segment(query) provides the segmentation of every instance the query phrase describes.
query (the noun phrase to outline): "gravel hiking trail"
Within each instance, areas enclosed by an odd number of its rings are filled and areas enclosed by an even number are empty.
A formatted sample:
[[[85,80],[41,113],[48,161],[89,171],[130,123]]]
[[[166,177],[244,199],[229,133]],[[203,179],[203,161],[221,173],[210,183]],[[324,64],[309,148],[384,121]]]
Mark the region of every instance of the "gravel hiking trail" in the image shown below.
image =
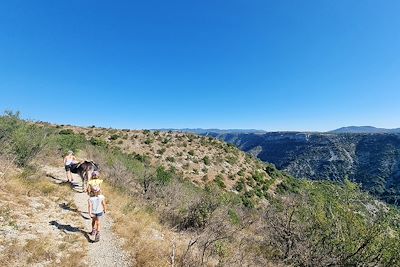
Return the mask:
[[[86,193],[82,193],[82,183],[81,178],[77,175],[73,174],[75,185],[73,188],[74,192],[74,201],[78,211],[76,211],[80,214],[85,226],[82,230],[89,242],[88,249],[88,265],[101,266],[107,267],[114,266],[122,267],[129,266],[134,266],[136,265],[130,262],[128,254],[123,251],[122,246],[122,242],[112,231],[113,220],[107,213],[102,219],[101,232],[101,237],[99,242],[93,242],[93,237],[88,234],[91,230],[91,220],[88,214],[88,196]],[[59,182],[66,182],[66,176],[63,168],[58,167],[45,166],[44,169],[48,176]]]

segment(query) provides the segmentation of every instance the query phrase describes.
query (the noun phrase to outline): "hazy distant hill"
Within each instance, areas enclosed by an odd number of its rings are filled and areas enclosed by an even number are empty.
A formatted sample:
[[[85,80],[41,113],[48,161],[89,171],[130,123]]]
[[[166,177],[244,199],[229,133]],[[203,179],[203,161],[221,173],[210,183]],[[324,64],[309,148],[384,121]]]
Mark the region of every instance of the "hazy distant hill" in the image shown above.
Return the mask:
[[[263,130],[253,129],[212,129],[192,128],[185,128],[181,129],[171,128],[165,128],[161,129],[154,129],[152,130],[157,130],[165,132],[171,131],[174,132],[193,133],[198,134],[204,134],[210,132],[221,134],[230,133],[265,133],[267,132]]]
[[[392,129],[378,128],[371,126],[347,126],[349,127],[344,127],[331,131],[331,133],[400,133],[400,128]]]
[[[241,149],[254,155],[264,161],[273,163],[280,169],[284,170],[296,177],[301,178],[306,177],[317,180],[342,180],[347,176],[351,179],[363,185],[365,189],[391,203],[400,202],[400,134],[358,133],[339,134],[333,133],[324,133],[276,132],[261,134],[240,134],[230,133],[226,134],[208,133],[207,134],[233,144]]]

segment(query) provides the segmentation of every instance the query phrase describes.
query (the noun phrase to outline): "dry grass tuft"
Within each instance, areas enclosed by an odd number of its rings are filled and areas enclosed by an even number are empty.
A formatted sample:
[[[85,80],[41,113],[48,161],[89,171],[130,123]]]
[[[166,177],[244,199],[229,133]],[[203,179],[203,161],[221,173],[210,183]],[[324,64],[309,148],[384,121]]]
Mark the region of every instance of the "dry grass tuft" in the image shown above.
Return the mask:
[[[135,260],[137,266],[154,267],[171,266],[172,243],[174,233],[161,226],[157,217],[151,213],[147,212],[145,208],[136,206],[131,196],[118,191],[105,184],[103,187],[104,194],[109,204],[111,214],[115,222],[114,229],[117,234],[124,239],[124,248]]]
[[[54,261],[56,257],[56,252],[57,254],[56,248],[51,245],[51,241],[53,240],[49,237],[43,237],[39,239],[32,239],[27,241],[23,248],[24,253],[26,253],[28,257],[27,256],[26,262],[29,264],[44,262],[50,261]]]

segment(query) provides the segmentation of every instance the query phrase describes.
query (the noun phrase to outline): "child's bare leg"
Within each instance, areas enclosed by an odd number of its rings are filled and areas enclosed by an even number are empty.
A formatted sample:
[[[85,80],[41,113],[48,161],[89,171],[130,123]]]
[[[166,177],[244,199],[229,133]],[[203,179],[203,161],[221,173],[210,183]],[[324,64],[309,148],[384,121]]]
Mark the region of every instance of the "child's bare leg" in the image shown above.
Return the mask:
[[[100,218],[98,217],[96,217],[96,227],[95,225],[96,229],[95,242],[98,242],[100,239]]]
[[[96,222],[96,231],[99,232],[100,230],[100,219],[101,218],[97,217]]]

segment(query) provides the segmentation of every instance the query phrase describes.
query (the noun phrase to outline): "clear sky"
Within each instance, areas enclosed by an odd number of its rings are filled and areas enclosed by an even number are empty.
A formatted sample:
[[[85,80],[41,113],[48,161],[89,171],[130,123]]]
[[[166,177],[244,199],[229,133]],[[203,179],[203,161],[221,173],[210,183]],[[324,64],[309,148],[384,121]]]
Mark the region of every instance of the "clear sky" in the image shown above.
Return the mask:
[[[25,1],[14,0],[0,2],[0,109],[20,110],[24,118],[68,124],[128,128],[198,127],[207,128],[253,128],[269,130],[329,130],[346,125],[371,125],[390,128],[400,127],[400,1],[396,0],[314,0],[274,0],[214,0],[190,1],[186,0],[106,1],[69,0],[65,1]]]

